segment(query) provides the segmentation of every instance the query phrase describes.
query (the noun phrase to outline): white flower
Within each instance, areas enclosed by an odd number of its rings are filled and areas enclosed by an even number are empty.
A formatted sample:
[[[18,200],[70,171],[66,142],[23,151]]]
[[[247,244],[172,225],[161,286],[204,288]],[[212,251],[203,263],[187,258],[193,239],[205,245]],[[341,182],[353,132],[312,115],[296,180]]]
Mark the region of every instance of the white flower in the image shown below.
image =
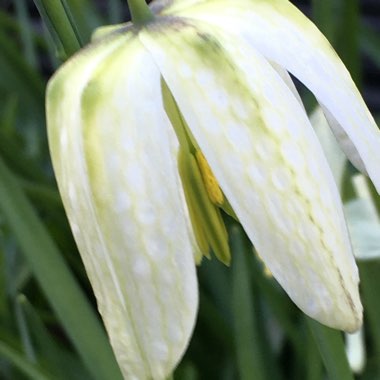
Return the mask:
[[[165,379],[179,361],[191,336],[197,309],[197,288],[195,259],[210,246],[225,263],[229,261],[226,233],[219,214],[219,206],[234,212],[268,268],[296,304],[308,315],[327,325],[352,332],[361,326],[362,310],[358,290],[358,274],[351,249],[338,192],[323,153],[287,71],[297,77],[313,92],[328,116],[336,134],[356,166],[369,174],[378,190],[380,186],[380,134],[349,74],[329,44],[313,24],[286,0],[178,0],[168,4],[156,3],[153,7],[158,14],[151,22],[139,26],[125,25],[99,32],[97,40],[65,64],[49,83],[47,98],[47,118],[50,148],[57,180],[72,229],[97,299],[98,305],[123,374],[128,379]],[[215,178],[223,192],[220,198]]]

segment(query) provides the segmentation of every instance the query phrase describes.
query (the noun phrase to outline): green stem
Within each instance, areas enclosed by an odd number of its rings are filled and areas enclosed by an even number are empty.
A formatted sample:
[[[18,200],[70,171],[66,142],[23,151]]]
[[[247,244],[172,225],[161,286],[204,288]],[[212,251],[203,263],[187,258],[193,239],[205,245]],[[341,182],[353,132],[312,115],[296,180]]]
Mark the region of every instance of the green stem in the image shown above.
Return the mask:
[[[79,37],[77,33],[75,25],[73,25],[72,20],[61,0],[34,0],[36,6],[49,29],[53,27],[52,34],[56,33],[62,45],[67,57],[73,55],[76,51],[80,49],[81,45]]]
[[[133,24],[137,26],[143,25],[153,20],[154,16],[150,9],[146,3],[145,0],[127,0]]]

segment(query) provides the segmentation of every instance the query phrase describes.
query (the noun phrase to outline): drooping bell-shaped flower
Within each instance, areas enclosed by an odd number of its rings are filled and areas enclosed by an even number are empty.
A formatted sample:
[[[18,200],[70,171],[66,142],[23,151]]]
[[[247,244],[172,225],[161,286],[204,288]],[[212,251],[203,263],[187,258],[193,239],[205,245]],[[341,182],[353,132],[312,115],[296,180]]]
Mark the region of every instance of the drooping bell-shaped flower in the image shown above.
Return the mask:
[[[239,220],[267,267],[296,304],[308,315],[329,326],[348,331],[355,331],[361,325],[362,311],[358,290],[358,274],[351,249],[338,192],[320,145],[289,76],[288,71],[301,80],[314,94],[324,109],[336,136],[355,165],[370,176],[379,191],[380,187],[380,134],[349,74],[329,44],[312,23],[286,0],[178,0],[153,4],[151,14],[142,4],[134,10],[137,23],[103,29],[97,32],[93,43],[67,62],[50,81],[47,94],[47,117],[49,141],[55,173],[68,217],[120,367],[126,379],[164,379],[180,360],[191,336],[197,309],[197,286],[195,264],[211,250],[226,264],[230,259],[227,236],[220,213],[222,208]]]

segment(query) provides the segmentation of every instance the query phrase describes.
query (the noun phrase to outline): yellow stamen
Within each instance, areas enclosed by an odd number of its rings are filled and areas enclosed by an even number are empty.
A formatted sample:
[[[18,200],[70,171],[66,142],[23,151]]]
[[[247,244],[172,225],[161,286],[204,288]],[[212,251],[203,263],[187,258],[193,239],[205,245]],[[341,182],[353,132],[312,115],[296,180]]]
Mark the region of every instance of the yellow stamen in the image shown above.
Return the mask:
[[[224,197],[222,192],[214,175],[206,159],[201,151],[197,150],[195,154],[196,159],[202,176],[203,182],[211,202],[218,206],[222,205],[224,201]]]

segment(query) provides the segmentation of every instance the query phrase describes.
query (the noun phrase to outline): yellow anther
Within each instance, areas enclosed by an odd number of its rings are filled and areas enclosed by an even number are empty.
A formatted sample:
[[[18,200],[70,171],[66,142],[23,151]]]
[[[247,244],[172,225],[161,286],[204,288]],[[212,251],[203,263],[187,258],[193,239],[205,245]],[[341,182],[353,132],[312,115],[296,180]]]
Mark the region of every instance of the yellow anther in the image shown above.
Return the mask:
[[[218,206],[220,206],[223,204],[224,198],[223,194],[215,177],[206,159],[201,151],[197,150],[195,154],[196,159],[200,170],[205,187],[211,202]]]

